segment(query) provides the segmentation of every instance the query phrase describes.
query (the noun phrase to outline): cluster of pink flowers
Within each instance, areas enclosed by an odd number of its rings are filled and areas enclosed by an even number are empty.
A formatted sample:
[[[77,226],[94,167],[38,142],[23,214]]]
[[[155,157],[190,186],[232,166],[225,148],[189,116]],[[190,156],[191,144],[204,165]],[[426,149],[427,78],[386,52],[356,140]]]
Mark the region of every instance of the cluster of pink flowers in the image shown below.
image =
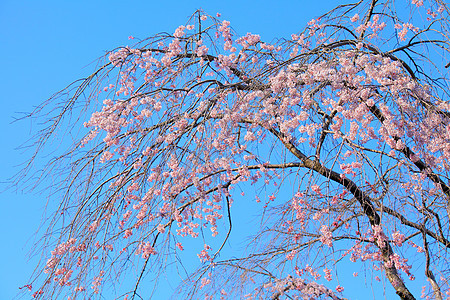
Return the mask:
[[[302,193],[297,193],[294,198],[293,196],[291,207],[293,211],[295,214],[295,218],[300,221],[300,225],[304,226],[306,222],[308,206],[307,202],[303,199],[304,195]]]
[[[401,29],[401,31],[399,31],[398,36],[401,42],[406,40],[406,36],[408,32],[408,30],[413,30],[411,31],[417,32],[418,30],[418,28],[414,27],[412,24],[408,23],[404,23],[403,26],[399,24],[396,24],[395,27],[397,29]]]
[[[119,50],[110,53],[108,59],[116,66],[120,66],[124,61],[127,56],[131,54],[131,49],[128,47],[123,47],[125,48],[120,48]]]
[[[412,266],[407,264],[408,260],[409,259],[403,258],[402,258],[397,254],[395,253],[390,257],[390,261],[386,263],[385,264],[386,267],[390,267],[394,266],[397,270],[401,270],[406,273],[409,277],[410,280],[414,280],[415,279],[414,275],[412,275],[410,271],[412,267]]]
[[[423,0],[411,0],[412,4],[416,5],[418,7],[423,6]]]
[[[329,247],[332,247],[333,242],[333,238],[332,233],[329,227],[325,225],[322,225],[320,229],[321,234],[320,239],[321,242]]]
[[[345,163],[340,164],[340,169],[344,171],[344,174],[351,174],[354,176],[356,176],[357,173],[353,170],[356,169],[360,169],[362,168],[362,164],[359,162],[351,162],[353,163],[343,164]]]
[[[58,245],[52,252],[51,250],[51,255],[52,255],[47,261],[44,272],[49,273],[57,266],[60,261],[62,256],[63,256],[68,252],[72,253],[85,251],[85,249],[86,249],[84,244],[79,245],[78,247],[73,245],[77,242],[77,240],[73,238],[71,239],[70,239],[66,242]]]
[[[323,270],[325,274],[324,278],[328,281],[331,281],[332,279],[332,277],[331,270],[327,268],[323,269]]]
[[[259,41],[260,43],[260,36],[255,34],[247,33],[247,35],[236,40],[236,43],[242,46],[244,50],[250,46],[256,45]]]
[[[320,186],[319,186],[315,184],[311,186],[311,190],[318,195],[322,195],[321,189]]]
[[[78,286],[73,290],[76,292],[81,292],[86,290],[86,288],[82,286]]]
[[[95,291],[92,291],[96,294],[100,293],[99,292],[100,287],[103,281],[103,276],[105,273],[104,271],[100,271],[99,275],[95,277],[94,277],[91,288]]]
[[[185,34],[184,29],[185,31],[186,27],[182,25],[178,27],[175,31],[174,35],[176,38],[180,38],[184,36]]]
[[[204,247],[204,249],[198,254],[197,255],[201,262],[204,262],[212,260],[208,252],[209,250],[210,252],[211,248],[210,246],[205,244]]]
[[[176,245],[177,248],[182,251],[184,250],[184,248],[180,242],[177,242]]]
[[[199,57],[203,56],[207,54],[209,49],[206,46],[202,45],[200,46],[196,49],[196,53]]]
[[[384,247],[385,244],[388,240],[381,226],[379,225],[374,225],[376,226],[372,226],[373,232],[372,237],[371,235],[370,240],[375,241],[379,247]]]
[[[399,232],[400,231],[396,231],[392,233],[392,237],[394,244],[400,247],[403,243],[405,240],[405,235]]]
[[[60,244],[56,247],[54,251],[53,251],[50,253],[54,256],[58,256],[63,255],[68,251],[74,249],[73,246],[77,241],[76,239],[72,238],[67,241],[67,242]]]
[[[128,238],[133,234],[131,229],[126,229],[124,233],[123,238],[126,239]]]
[[[69,269],[62,267],[64,268],[58,269],[53,273],[54,277],[53,280],[57,282],[60,286],[64,286],[65,285],[70,286],[71,284],[71,282],[69,282],[70,277],[72,276],[73,270],[67,270]],[[62,275],[61,278],[58,278],[59,275]]]
[[[200,288],[202,288],[206,286],[211,283],[211,280],[207,278],[203,277],[201,280],[201,284]]]
[[[355,22],[359,20],[359,18],[360,18],[358,14],[355,14],[350,20],[352,21],[350,22]]]
[[[152,246],[150,242],[143,242],[141,243],[140,243],[136,251],[135,252],[136,255],[138,255],[142,254],[142,258],[144,259],[148,259],[150,256],[151,255],[156,255],[157,253],[153,246]]]
[[[286,255],[286,260],[293,260],[296,256],[298,252],[295,250],[291,250],[293,251],[289,251]]]
[[[105,151],[100,159],[100,162],[103,163],[104,163],[109,160],[114,156],[114,153],[108,152],[110,151]]]

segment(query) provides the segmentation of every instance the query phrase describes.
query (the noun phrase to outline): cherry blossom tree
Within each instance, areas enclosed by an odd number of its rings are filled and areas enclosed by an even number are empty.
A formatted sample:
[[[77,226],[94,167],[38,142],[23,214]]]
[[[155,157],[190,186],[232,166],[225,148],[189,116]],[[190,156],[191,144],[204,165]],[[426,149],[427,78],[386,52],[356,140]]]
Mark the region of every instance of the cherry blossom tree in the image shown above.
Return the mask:
[[[177,292],[178,298],[235,299],[344,299],[355,286],[340,278],[366,274],[369,287],[381,281],[402,299],[450,298],[449,224],[450,206],[450,107],[448,87],[449,38],[448,7],[440,0],[421,1],[363,0],[340,6],[309,23],[291,38],[265,42],[256,34],[238,35],[226,20],[197,10],[187,22],[170,33],[158,34],[129,46],[116,49],[102,58],[93,74],[68,86],[29,115],[46,121],[31,145],[35,151],[27,167],[18,176],[18,182],[51,183],[47,192],[54,196],[38,251],[42,251],[42,262],[27,285],[36,299],[96,299],[108,294],[119,299],[149,299],[165,269],[187,267]],[[227,254],[229,244],[237,238],[232,227],[246,221],[247,247],[232,255]],[[33,172],[33,162],[52,157],[44,169]],[[256,214],[243,221],[239,205]]]

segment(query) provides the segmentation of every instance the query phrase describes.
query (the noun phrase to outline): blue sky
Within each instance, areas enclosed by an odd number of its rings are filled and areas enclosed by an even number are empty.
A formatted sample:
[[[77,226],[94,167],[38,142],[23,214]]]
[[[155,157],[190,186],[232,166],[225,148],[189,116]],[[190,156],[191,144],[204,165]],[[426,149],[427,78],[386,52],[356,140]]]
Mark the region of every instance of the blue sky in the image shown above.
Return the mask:
[[[0,5],[0,38],[3,46],[0,50],[1,59],[0,86],[2,93],[0,99],[0,132],[2,144],[0,148],[0,231],[2,239],[0,250],[0,299],[13,299],[21,286],[25,285],[37,262],[36,258],[29,260],[28,252],[34,247],[34,232],[38,229],[46,203],[45,191],[41,193],[34,192],[27,194],[10,190],[3,191],[9,178],[21,168],[17,165],[27,159],[26,155],[15,149],[28,138],[32,128],[29,120],[10,124],[16,118],[21,117],[23,112],[29,112],[37,105],[76,79],[89,75],[95,65],[95,60],[107,51],[129,43],[128,36],[144,38],[162,31],[173,32],[178,25],[183,24],[196,9],[201,8],[210,14],[221,13],[223,19],[229,20],[237,33],[244,36],[247,32],[260,34],[263,40],[269,41],[276,37],[287,37],[301,29],[308,21],[340,3],[338,0],[316,1],[305,0],[255,1],[104,1],[17,1],[1,0]]]

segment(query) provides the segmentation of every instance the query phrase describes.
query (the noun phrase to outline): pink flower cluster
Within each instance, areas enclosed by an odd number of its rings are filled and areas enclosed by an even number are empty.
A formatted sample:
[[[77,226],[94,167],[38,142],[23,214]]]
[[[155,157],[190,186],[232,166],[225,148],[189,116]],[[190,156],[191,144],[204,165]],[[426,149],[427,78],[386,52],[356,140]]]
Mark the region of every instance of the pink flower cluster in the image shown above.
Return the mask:
[[[379,247],[384,247],[384,246],[388,239],[387,238],[383,231],[382,227],[379,225],[374,225],[376,226],[372,226],[373,232],[372,236],[370,238],[371,240],[376,242]]]
[[[142,254],[142,258],[144,259],[148,259],[150,256],[151,255],[156,255],[157,253],[153,246],[152,246],[150,242],[144,242],[140,243],[136,251],[135,252],[136,255]]]
[[[95,277],[94,277],[91,288],[95,291],[92,291],[96,294],[100,293],[99,292],[99,290],[103,280],[103,276],[105,273],[104,271],[100,271],[99,275]]]
[[[329,247],[332,247],[333,242],[333,238],[332,233],[329,227],[325,225],[322,225],[320,229],[321,234],[320,239],[321,242]]]
[[[208,252],[211,248],[210,246],[205,244],[204,247],[204,249],[198,254],[197,255],[201,262],[204,262],[212,260]]]
[[[411,3],[417,6],[418,7],[423,6],[423,0],[411,0]]]
[[[403,243],[405,240],[405,235],[399,232],[400,231],[396,231],[392,233],[392,237],[394,244],[400,247],[401,247]]]
[[[327,281],[331,281],[332,279],[332,277],[331,270],[327,268],[323,269],[323,270],[325,274],[325,277],[324,277]]]
[[[244,50],[250,46],[256,45],[259,41],[260,43],[260,36],[249,33],[247,33],[247,35],[236,40],[236,43],[242,46]]]

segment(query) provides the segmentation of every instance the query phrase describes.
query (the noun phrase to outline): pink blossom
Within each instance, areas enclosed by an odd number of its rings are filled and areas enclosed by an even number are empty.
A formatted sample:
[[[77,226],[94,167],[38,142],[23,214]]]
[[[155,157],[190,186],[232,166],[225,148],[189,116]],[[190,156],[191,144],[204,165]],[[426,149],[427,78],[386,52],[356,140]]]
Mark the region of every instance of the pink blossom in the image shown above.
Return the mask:
[[[332,279],[332,277],[331,270],[327,268],[323,269],[323,270],[325,274],[325,278],[327,281],[331,281]]]
[[[104,163],[112,158],[114,154],[108,151],[105,151],[102,156],[100,160],[101,163]]]
[[[211,260],[211,258],[207,251],[212,249],[209,247],[211,246],[209,246],[205,244],[204,247],[204,249],[198,254],[197,255],[199,258],[201,262],[203,262]]]
[[[295,250],[290,251],[287,255],[286,253],[286,259],[289,260],[293,260],[297,254],[297,251]]]
[[[328,226],[324,225],[322,225],[320,230],[321,234],[320,239],[321,242],[329,247],[332,247],[333,240],[332,233]]]
[[[315,193],[319,195],[323,194],[321,192],[321,188],[317,185],[312,185],[311,188],[311,190],[315,192]]]
[[[184,26],[179,26],[175,31],[174,36],[178,38],[180,38],[185,35],[184,30],[187,28]]]
[[[372,226],[373,232],[373,238],[380,247],[383,247],[387,240],[387,238],[383,231],[382,227],[379,225],[374,225],[376,226]]]
[[[184,249],[184,248],[181,243],[177,242],[176,245],[179,250],[183,251]]]
[[[336,287],[336,291],[339,292],[343,292],[344,290],[344,288],[339,285]]]
[[[256,139],[256,137],[253,132],[249,130],[249,132],[248,130],[244,138],[245,141],[255,141]]]
[[[138,249],[139,252],[142,253],[142,258],[146,259],[149,258],[150,255],[156,255],[157,253],[153,247],[152,247],[150,242],[145,242],[147,243],[141,243]]]
[[[161,102],[157,102],[154,106],[154,110],[156,111],[160,111],[162,109],[162,105]]]
[[[400,233],[399,231],[396,231],[392,233],[392,236],[394,244],[398,246],[402,246],[402,244],[405,240],[405,238],[404,234]]]
[[[201,46],[197,48],[196,51],[197,56],[201,57],[202,56],[206,55],[207,54],[209,49],[205,46]]]
[[[398,33],[399,40],[401,41],[405,41],[406,39],[406,35],[408,31],[408,29],[405,25],[402,30]]]
[[[125,230],[123,237],[126,239],[130,237],[132,234],[132,230],[130,229],[126,229],[128,230]]]
[[[165,226],[163,224],[159,224],[157,227],[157,231],[160,233],[164,233],[165,231]]]
[[[359,20],[359,16],[360,15],[356,14],[350,19],[352,21],[350,22],[355,22]]]
[[[206,278],[202,278],[201,280],[201,284],[200,288],[202,288],[207,285],[211,283],[211,280]]]

